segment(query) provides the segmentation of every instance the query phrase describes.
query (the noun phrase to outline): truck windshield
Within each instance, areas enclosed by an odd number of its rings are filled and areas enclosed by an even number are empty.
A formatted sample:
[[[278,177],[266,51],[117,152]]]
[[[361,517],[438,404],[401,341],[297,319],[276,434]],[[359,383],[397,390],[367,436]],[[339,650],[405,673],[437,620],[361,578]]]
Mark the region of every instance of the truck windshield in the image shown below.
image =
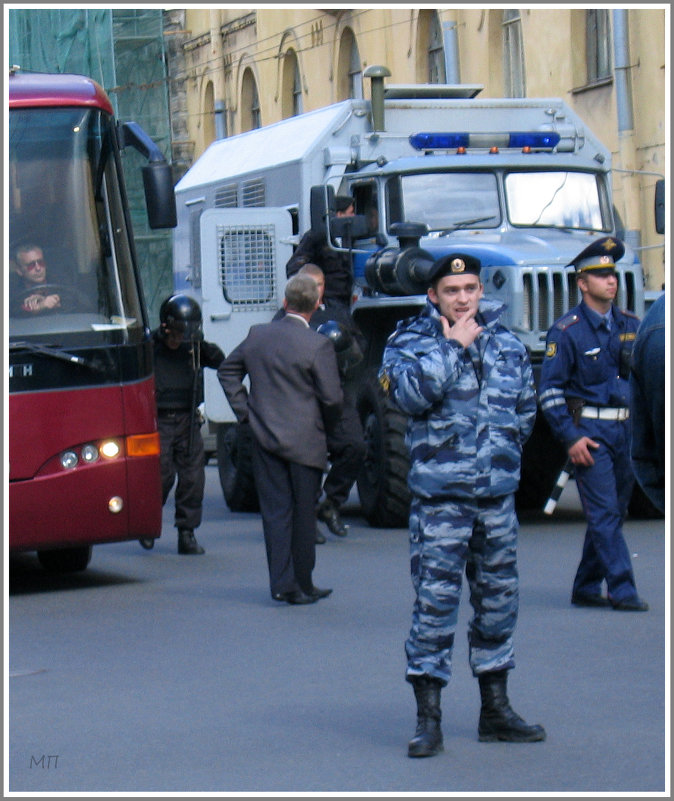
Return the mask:
[[[604,230],[608,227],[603,218],[601,196],[596,176],[589,173],[558,171],[546,172],[512,172],[505,176],[506,200],[510,222],[516,226],[536,226],[572,228],[586,230]]]
[[[32,108],[11,110],[9,122],[8,218],[9,223],[8,300],[10,338],[46,342],[94,344],[128,341],[144,329],[119,176],[120,167],[113,125],[108,115],[94,108]]]
[[[434,173],[403,175],[401,181],[403,219],[410,221],[424,221],[432,234],[439,235],[468,225],[480,223],[480,227],[497,227],[501,221],[501,215],[496,176],[487,172],[440,172]]]

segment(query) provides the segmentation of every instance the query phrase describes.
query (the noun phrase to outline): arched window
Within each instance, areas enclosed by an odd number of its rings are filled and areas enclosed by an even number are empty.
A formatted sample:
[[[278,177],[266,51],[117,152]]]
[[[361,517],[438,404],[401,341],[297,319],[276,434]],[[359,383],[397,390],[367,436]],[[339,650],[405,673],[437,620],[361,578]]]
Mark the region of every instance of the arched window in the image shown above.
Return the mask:
[[[214,89],[212,81],[208,81],[204,94],[202,119],[203,123],[203,143],[204,149],[215,140],[215,126]]]
[[[587,83],[589,84],[606,79],[611,77],[611,36],[609,14],[608,9],[588,9],[586,13],[586,49]]]
[[[518,9],[503,10],[502,24],[503,32],[503,57],[504,95],[508,97],[526,97],[526,87],[524,57],[521,22],[521,16]]]
[[[250,68],[246,68],[243,76],[241,92],[241,128],[242,132],[255,129],[261,127],[261,117],[258,90],[254,75]]]
[[[344,100],[350,98],[363,99],[363,91],[362,68],[357,43],[353,31],[349,28],[345,28],[341,36],[339,50],[337,82],[337,100]]]
[[[281,92],[281,108],[282,118],[286,118],[297,115],[302,113],[303,109],[301,81],[297,56],[293,49],[289,49],[286,53],[283,59],[283,66]]]
[[[416,72],[417,80],[422,83],[446,83],[445,59],[442,26],[437,10],[422,9],[418,12],[416,40]]]
[[[446,82],[446,77],[443,39],[441,23],[437,11],[431,12],[428,36],[428,83],[442,84]]]

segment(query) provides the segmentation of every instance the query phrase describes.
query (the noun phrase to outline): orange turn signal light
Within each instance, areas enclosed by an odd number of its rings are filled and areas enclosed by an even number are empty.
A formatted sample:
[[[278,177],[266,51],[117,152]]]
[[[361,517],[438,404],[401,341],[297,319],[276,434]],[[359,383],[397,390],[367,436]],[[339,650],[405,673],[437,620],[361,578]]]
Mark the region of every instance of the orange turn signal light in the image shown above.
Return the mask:
[[[160,441],[158,431],[148,434],[131,435],[126,438],[126,451],[128,457],[149,456],[159,455],[160,451]]]

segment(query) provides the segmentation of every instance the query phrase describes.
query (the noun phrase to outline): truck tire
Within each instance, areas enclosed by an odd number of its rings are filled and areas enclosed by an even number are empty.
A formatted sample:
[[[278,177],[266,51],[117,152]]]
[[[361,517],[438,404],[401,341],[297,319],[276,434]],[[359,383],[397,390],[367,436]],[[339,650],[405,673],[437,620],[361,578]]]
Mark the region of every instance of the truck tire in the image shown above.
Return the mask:
[[[406,426],[406,419],[385,396],[374,372],[365,377],[358,395],[357,406],[365,437],[366,451],[364,463],[357,480],[358,491],[363,515],[371,526],[391,528],[407,527],[409,517],[410,493],[406,482],[409,469],[409,459],[404,439]]]
[[[549,426],[543,415],[539,410],[534,429],[523,449],[520,484],[515,497],[517,511],[538,511],[542,510],[567,459],[566,451],[560,443],[555,439]]]
[[[636,480],[634,486],[628,507],[628,513],[631,518],[636,519],[663,519],[664,515],[650,500]]]
[[[55,573],[62,573],[77,572],[85,570],[90,561],[93,547],[89,546],[76,547],[48,550],[39,550],[37,554],[39,562],[45,570]]]
[[[218,468],[220,481],[225,501],[229,509],[233,512],[259,512],[259,507],[252,468],[252,434],[248,425],[230,424],[218,426],[216,435]]]

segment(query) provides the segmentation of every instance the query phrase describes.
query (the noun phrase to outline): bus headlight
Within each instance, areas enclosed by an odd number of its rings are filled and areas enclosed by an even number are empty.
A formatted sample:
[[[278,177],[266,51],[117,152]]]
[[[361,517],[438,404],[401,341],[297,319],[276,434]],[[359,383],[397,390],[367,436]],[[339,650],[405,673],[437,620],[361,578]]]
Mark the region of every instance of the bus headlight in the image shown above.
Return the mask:
[[[105,457],[110,459],[115,458],[120,454],[121,450],[119,444],[113,440],[109,440],[104,442],[100,446],[100,451],[101,455]]]
[[[97,447],[92,444],[87,444],[82,447],[81,454],[82,461],[86,463],[92,463],[98,460],[99,456],[99,452]]]
[[[60,459],[61,466],[65,469],[68,470],[72,469],[76,467],[78,462],[78,457],[76,452],[72,451],[66,451],[61,454]]]

